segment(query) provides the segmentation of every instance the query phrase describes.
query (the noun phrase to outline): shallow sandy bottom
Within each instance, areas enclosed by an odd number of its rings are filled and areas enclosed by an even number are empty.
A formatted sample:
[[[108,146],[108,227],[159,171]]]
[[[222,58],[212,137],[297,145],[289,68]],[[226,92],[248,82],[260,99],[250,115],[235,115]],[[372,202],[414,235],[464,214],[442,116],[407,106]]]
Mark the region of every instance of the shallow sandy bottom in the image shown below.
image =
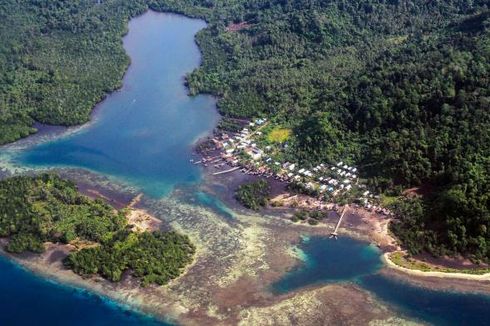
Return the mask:
[[[191,189],[179,188],[169,197],[159,200],[141,197],[135,202],[130,200],[138,194],[133,189],[120,187],[110,180],[87,172],[62,170],[61,175],[77,180],[87,194],[109,198],[121,205],[130,205],[137,208],[134,218],[147,220],[152,216],[160,219],[162,228],[173,228],[188,235],[196,245],[197,249],[195,260],[184,272],[182,276],[165,286],[150,286],[142,289],[135,280],[128,276],[119,284],[111,283],[99,277],[84,279],[63,267],[62,260],[69,250],[69,246],[50,245],[44,255],[27,255],[14,258],[30,269],[63,282],[90,289],[159,316],[170,317],[184,325],[319,325],[345,323],[357,325],[392,323],[397,313],[377,301],[367,292],[351,284],[338,284],[308,288],[282,295],[273,295],[268,289],[271,284],[300,261],[291,253],[292,246],[299,243],[302,234],[328,235],[332,226],[313,227],[295,224],[283,218],[235,211],[234,219],[224,218],[205,208],[188,202],[186,196]]]
[[[329,236],[335,222],[314,227],[303,224],[296,224],[283,217],[289,214],[287,210],[273,210],[263,215],[235,209],[233,219],[223,217],[210,210],[189,201],[188,194],[197,189],[179,188],[169,197],[157,200],[141,196],[132,201],[137,194],[133,188],[125,188],[106,178],[82,171],[62,170],[61,175],[77,180],[83,192],[90,195],[105,197],[121,206],[128,205],[135,209],[134,219],[151,222],[152,227],[171,228],[188,235],[197,247],[195,260],[184,272],[182,276],[165,286],[151,286],[143,288],[127,274],[120,284],[111,283],[99,277],[84,279],[63,267],[62,260],[69,250],[68,246],[51,245],[43,255],[27,255],[14,258],[30,269],[63,282],[90,289],[158,316],[169,317],[184,325],[314,325],[337,324],[360,325],[396,325],[408,322],[398,312],[378,301],[368,292],[350,283],[341,283],[308,287],[283,295],[274,295],[268,290],[271,284],[300,262],[291,248],[300,242],[302,234]],[[354,211],[346,217],[341,233],[376,242],[380,247],[390,248],[395,245],[387,238],[378,236],[385,228],[384,222],[370,223],[370,218]],[[208,191],[229,186],[222,179],[209,179],[199,188]],[[442,282],[426,278],[412,278],[418,285],[444,289]],[[475,283],[461,281],[452,283],[457,290],[471,290]],[[404,280],[411,279],[402,273],[385,268],[381,273]],[[222,200],[233,207],[232,199],[225,196]],[[485,288],[490,291],[488,283]]]
[[[197,189],[179,188],[169,197],[157,200],[138,195],[134,189],[123,187],[112,180],[84,171],[60,170],[61,175],[76,180],[82,191],[90,196],[105,198],[117,206],[129,206],[135,209],[134,219],[150,222],[154,227],[171,228],[188,235],[196,245],[197,249],[195,260],[178,279],[165,286],[150,286],[142,289],[128,274],[120,284],[111,283],[99,277],[84,279],[63,267],[62,260],[71,248],[67,246],[51,245],[43,255],[27,255],[14,258],[30,269],[60,281],[89,289],[158,316],[171,318],[184,325],[323,325],[328,324],[371,325],[396,325],[410,323],[390,307],[380,302],[369,293],[353,284],[341,283],[308,287],[282,295],[274,295],[268,290],[271,284],[300,262],[292,250],[304,234],[328,236],[332,229],[335,219],[331,223],[313,227],[308,225],[292,223],[284,217],[291,214],[288,210],[274,209],[263,215],[237,209],[231,197],[219,196],[225,203],[234,208],[234,219],[223,217],[210,210],[189,201],[189,193]],[[341,233],[374,242],[382,248],[391,249],[396,246],[389,237],[382,236],[386,231],[385,220],[373,220],[372,216],[353,210],[345,219]],[[475,283],[463,280],[442,282],[438,279],[412,276],[384,267],[381,274],[431,288],[444,290],[475,291]],[[229,188],[226,178],[207,179],[199,188],[212,194],[214,189]],[[490,283],[477,285],[482,292],[490,292]]]

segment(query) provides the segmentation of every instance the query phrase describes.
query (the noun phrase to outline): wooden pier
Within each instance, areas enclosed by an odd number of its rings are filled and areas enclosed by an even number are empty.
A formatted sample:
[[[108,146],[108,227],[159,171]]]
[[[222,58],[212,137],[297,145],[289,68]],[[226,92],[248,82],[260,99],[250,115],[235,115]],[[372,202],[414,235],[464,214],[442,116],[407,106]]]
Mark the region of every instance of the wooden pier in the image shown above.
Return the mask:
[[[213,175],[218,175],[232,172],[237,170],[241,168],[239,167],[235,167],[233,168],[232,168],[228,170],[217,172],[213,173]]]
[[[334,238],[337,239],[338,237],[338,230],[342,221],[343,218],[348,208],[348,205],[345,205],[343,210],[338,221],[336,226],[333,232],[331,233],[330,238]]]

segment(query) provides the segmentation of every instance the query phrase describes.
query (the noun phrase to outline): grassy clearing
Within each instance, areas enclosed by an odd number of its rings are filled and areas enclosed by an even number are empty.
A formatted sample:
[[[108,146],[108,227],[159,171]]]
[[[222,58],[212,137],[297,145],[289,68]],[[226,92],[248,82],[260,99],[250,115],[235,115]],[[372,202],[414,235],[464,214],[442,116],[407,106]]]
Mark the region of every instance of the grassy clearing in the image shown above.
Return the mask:
[[[408,35],[402,35],[400,36],[392,37],[387,39],[388,43],[395,45],[399,45],[407,41],[408,39]]]
[[[383,207],[387,207],[395,203],[398,199],[398,197],[396,196],[392,196],[384,195],[385,194],[381,195],[381,204]]]
[[[291,129],[275,127],[268,135],[267,138],[270,143],[283,143],[289,139],[292,133]]]

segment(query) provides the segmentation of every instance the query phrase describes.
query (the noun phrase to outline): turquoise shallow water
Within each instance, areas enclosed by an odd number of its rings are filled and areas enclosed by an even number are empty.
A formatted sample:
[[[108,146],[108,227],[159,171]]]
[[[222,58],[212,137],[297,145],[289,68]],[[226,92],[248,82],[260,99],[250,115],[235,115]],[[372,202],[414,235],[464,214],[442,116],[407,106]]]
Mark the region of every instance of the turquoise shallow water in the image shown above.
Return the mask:
[[[23,165],[38,167],[68,166],[85,168],[117,178],[137,187],[148,195],[159,197],[168,193],[177,184],[197,182],[200,177],[199,168],[190,163],[192,145],[195,140],[212,129],[218,118],[215,106],[215,100],[209,96],[189,97],[183,79],[184,75],[197,68],[200,62],[200,53],[193,36],[206,25],[203,21],[170,14],[148,13],[132,20],[129,25],[129,33],[124,39],[124,46],[131,59],[131,65],[125,76],[122,89],[109,96],[98,106],[95,122],[91,125],[74,134],[26,150],[14,157],[14,161]]]
[[[124,45],[133,62],[124,79],[124,86],[100,104],[93,123],[79,132],[14,153],[14,162],[32,167],[70,166],[84,168],[122,180],[154,197],[166,195],[178,184],[194,184],[200,181],[200,169],[190,163],[192,143],[201,135],[212,129],[217,120],[214,99],[208,96],[188,97],[183,82],[183,76],[198,66],[201,57],[194,41],[194,34],[205,26],[204,22],[174,15],[149,12],[131,21]],[[355,282],[405,315],[440,325],[485,325],[490,318],[489,297],[427,290],[376,275],[382,263],[377,249],[362,242],[342,237],[337,241],[320,237],[306,238],[296,249],[302,261],[297,268],[285,274],[283,279],[272,285],[271,292],[284,293],[305,287],[334,282]],[[0,258],[0,325],[66,324],[73,325],[150,325],[158,322],[95,295],[45,281]],[[206,206],[226,218],[233,218],[233,213],[219,200],[203,191],[190,194],[196,204]]]
[[[335,240],[324,237],[316,236],[304,239],[297,247],[301,262],[298,267],[285,274],[283,278],[273,284],[271,290],[276,293],[285,293],[308,286],[338,282],[353,282],[367,290],[405,316],[436,325],[488,325],[490,320],[490,296],[430,290],[386,277],[376,273],[382,265],[378,249],[366,243],[345,237]]]
[[[228,219],[233,219],[234,215],[233,211],[226,206],[223,202],[216,197],[209,194],[205,192],[199,191],[195,193],[195,197],[198,203],[202,205],[212,209],[218,214]]]
[[[316,237],[306,238],[298,247],[302,264],[288,273],[279,281],[272,285],[272,291],[276,293],[285,293],[302,287],[326,283],[355,280],[361,276],[370,274],[375,272],[382,267],[382,263],[378,249],[365,243],[346,237],[341,237],[337,240],[315,236]]]

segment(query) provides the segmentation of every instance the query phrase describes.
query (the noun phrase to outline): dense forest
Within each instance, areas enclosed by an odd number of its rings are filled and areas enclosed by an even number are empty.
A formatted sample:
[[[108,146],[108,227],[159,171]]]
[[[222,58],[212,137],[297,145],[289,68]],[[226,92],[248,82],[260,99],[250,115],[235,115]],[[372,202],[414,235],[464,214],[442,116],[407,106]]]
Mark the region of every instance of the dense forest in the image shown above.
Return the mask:
[[[191,262],[195,249],[188,237],[172,232],[159,232],[161,231],[137,233],[126,230],[121,230],[105,241],[100,246],[87,248],[71,253],[65,260],[65,264],[75,272],[81,275],[99,274],[112,281],[120,281],[125,271],[130,271],[133,276],[141,280],[141,285],[145,286],[151,283],[163,285],[181,274],[183,268]]]
[[[141,284],[146,285],[150,283],[163,284],[178,276],[182,270],[192,259],[194,248],[187,237],[173,232],[133,232],[127,222],[124,210],[119,212],[100,200],[93,200],[78,193],[75,185],[71,182],[50,174],[45,174],[35,177],[15,177],[0,181],[0,237],[8,238],[7,251],[14,253],[29,251],[38,253],[44,252],[44,242],[75,243],[82,249],[70,252],[65,261],[66,265],[78,274],[84,275],[99,274],[112,281],[119,281],[125,271],[129,271],[134,277],[141,279]]]
[[[435,254],[459,252],[478,259],[490,260],[489,172],[490,164],[490,15],[487,0],[451,0],[447,1],[401,0],[139,0],[132,1],[114,0],[51,1],[44,0],[5,0],[0,5],[0,16],[3,22],[0,28],[0,143],[9,142],[33,132],[33,121],[70,125],[87,121],[91,109],[107,92],[117,87],[128,61],[120,43],[128,19],[148,9],[177,12],[206,19],[210,25],[198,34],[197,40],[203,52],[202,66],[187,77],[190,93],[208,92],[219,96],[219,110],[226,117],[273,117],[277,123],[293,131],[286,155],[307,165],[340,160],[355,164],[373,189],[392,195],[399,195],[403,189],[418,187],[424,190],[421,198],[399,202],[400,223],[392,228],[411,251],[429,250]]]
[[[269,185],[267,181],[263,179],[258,180],[240,185],[236,191],[235,197],[241,204],[250,209],[257,210],[267,205],[269,200],[271,190]]]

